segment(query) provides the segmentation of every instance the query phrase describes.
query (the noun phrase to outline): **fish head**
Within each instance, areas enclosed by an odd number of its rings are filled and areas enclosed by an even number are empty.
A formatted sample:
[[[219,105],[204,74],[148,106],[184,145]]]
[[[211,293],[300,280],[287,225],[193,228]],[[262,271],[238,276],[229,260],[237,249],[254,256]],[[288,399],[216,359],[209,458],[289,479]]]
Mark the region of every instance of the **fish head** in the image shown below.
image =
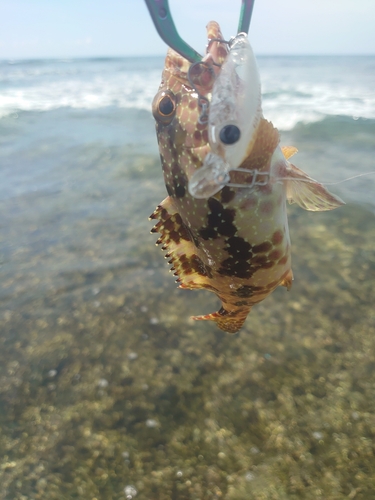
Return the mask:
[[[201,63],[193,65],[172,49],[168,50],[159,90],[153,100],[152,110],[156,123],[157,136],[167,189],[169,194],[177,197],[187,188],[190,177],[202,166],[205,157],[210,151],[207,121],[203,116],[211,98],[213,85],[221,66],[227,55],[227,44],[216,40],[223,40],[219,25],[212,21],[207,25],[207,32],[209,43],[206,55]]]

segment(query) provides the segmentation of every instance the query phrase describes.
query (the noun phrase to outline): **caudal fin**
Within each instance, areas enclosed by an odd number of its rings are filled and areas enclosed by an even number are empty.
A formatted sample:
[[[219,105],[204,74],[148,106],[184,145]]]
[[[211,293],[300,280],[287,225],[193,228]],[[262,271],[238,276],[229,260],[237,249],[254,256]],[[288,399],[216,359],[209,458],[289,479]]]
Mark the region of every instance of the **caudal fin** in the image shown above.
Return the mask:
[[[192,319],[197,320],[209,320],[214,321],[219,328],[224,331],[231,334],[237,333],[243,325],[246,318],[249,313],[251,308],[246,309],[246,311],[241,310],[230,312],[226,311],[223,307],[219,311],[210,314],[198,316],[193,316]]]

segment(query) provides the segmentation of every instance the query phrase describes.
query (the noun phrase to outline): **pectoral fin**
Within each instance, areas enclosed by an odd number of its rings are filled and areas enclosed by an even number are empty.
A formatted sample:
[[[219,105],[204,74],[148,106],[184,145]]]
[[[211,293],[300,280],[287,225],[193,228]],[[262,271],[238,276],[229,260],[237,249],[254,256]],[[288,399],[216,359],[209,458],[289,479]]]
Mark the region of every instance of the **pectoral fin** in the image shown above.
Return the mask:
[[[289,203],[297,203],[298,205],[306,210],[313,211],[325,211],[334,209],[345,204],[345,202],[335,195],[331,193],[321,184],[310,177],[304,172],[292,164],[289,163],[286,173],[286,192]]]

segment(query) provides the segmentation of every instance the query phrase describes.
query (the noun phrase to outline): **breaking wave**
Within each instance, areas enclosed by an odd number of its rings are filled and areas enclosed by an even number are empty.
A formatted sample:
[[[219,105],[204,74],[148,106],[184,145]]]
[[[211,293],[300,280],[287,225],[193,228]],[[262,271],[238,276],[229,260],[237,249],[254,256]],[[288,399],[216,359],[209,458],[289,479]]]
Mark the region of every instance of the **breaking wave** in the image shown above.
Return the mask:
[[[75,60],[4,61],[0,63],[0,117],[20,111],[46,111],[62,108],[98,109],[110,106],[150,110],[153,97],[158,89],[163,62],[162,56],[151,58],[104,58]],[[372,79],[375,62],[373,57],[284,57],[260,57],[259,62],[262,84],[264,116],[271,121],[281,130],[291,130],[299,123],[313,123],[330,116],[340,115],[352,118],[375,119],[375,96]]]

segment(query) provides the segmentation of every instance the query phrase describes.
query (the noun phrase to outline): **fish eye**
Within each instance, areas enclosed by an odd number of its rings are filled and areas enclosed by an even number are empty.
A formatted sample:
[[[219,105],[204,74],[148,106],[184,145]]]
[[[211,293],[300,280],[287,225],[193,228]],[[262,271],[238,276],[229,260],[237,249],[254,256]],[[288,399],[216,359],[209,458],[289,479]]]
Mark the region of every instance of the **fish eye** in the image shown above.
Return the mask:
[[[165,116],[169,116],[174,112],[175,106],[175,105],[170,95],[165,95],[160,99],[159,104],[159,111],[161,115]]]
[[[227,125],[223,127],[220,131],[219,136],[220,139],[223,144],[230,145],[235,143],[239,140],[241,133],[240,134],[240,130],[236,125],[230,124],[232,125]]]
[[[172,120],[174,116],[176,108],[176,102],[175,97],[173,93],[169,91],[162,91],[155,96],[152,108],[153,108],[153,115],[156,120],[165,124],[169,124]]]

